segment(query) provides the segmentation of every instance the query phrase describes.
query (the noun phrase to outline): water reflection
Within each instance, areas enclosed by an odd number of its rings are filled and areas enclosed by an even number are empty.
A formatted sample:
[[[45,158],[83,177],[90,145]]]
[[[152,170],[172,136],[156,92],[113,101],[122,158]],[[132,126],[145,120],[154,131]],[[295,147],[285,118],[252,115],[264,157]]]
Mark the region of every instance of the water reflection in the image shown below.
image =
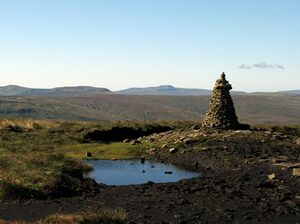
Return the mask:
[[[196,177],[200,175],[198,172],[189,171],[169,164],[154,162],[146,161],[142,164],[140,160],[84,160],[84,162],[93,166],[94,170],[86,174],[85,175],[94,179],[99,183],[103,183],[109,185],[121,185],[142,184],[151,181],[155,183],[159,183],[176,182],[180,180],[185,179]]]

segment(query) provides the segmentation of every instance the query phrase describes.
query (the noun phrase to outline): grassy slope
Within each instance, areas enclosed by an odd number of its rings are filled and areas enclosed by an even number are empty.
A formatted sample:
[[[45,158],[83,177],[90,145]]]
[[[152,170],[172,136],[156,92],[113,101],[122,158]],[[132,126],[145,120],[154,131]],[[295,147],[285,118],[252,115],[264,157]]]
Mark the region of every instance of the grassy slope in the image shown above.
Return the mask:
[[[95,121],[108,122],[122,120],[152,121],[163,120],[200,120],[204,115],[208,107],[209,96],[131,96],[107,94],[99,94],[99,95],[80,97],[0,97],[0,117],[21,117],[39,119],[61,119],[83,121]],[[236,106],[237,113],[241,121],[246,123],[289,124],[300,123],[300,96],[284,95],[245,95],[241,96],[233,96]]]
[[[68,94],[80,94],[97,93],[101,92],[102,93],[106,93],[111,91],[105,88],[101,88],[86,86],[80,86],[64,87],[60,87],[48,89],[31,88],[23,87],[15,85],[7,85],[9,86],[4,86],[0,87],[0,95],[3,96],[37,96],[54,95],[63,94],[61,95]]]
[[[91,140],[86,140],[87,133],[97,130],[107,131],[114,130],[113,127],[120,127],[124,126],[136,130],[141,130],[141,136],[144,130],[159,128],[163,126],[156,124],[150,126],[137,123],[112,123],[109,125],[102,125],[95,123],[79,123],[61,122],[39,121],[19,119],[15,120],[5,120],[0,120],[0,198],[19,197],[19,193],[27,197],[30,191],[46,193],[52,190],[61,179],[65,179],[66,171],[83,170],[91,168],[83,165],[80,161],[86,157],[87,152],[92,152],[93,158],[102,159],[127,159],[137,157],[144,149],[138,145],[134,145],[122,142],[106,144],[89,142]],[[173,127],[177,125],[183,126],[185,124],[179,123],[170,123],[169,126]]]
[[[235,101],[236,105],[236,109],[241,121],[254,123],[277,124],[299,124],[300,122],[299,118],[300,106],[300,96],[293,96],[283,95],[273,96],[245,96],[233,97]]]

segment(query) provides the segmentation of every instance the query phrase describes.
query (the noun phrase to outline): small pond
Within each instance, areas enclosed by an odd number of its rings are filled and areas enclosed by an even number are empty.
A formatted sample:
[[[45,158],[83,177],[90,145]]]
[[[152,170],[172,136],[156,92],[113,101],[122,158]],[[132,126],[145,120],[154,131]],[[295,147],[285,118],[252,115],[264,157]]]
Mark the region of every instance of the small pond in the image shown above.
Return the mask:
[[[140,160],[84,160],[84,163],[92,165],[94,169],[90,172],[85,174],[86,178],[87,177],[93,178],[97,183],[102,183],[108,185],[121,185],[142,184],[146,183],[150,181],[157,183],[161,183],[176,182],[180,180],[185,179],[196,177],[200,175],[200,173],[186,170],[172,165],[163,163],[146,161],[142,164]]]

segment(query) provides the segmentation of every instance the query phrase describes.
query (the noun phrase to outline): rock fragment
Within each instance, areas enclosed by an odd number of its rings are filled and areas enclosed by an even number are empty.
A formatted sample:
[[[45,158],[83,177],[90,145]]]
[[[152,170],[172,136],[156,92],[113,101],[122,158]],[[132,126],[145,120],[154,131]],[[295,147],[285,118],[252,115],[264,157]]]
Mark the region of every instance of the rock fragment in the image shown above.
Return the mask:
[[[175,148],[170,148],[169,151],[171,154],[177,152],[177,149]]]
[[[292,175],[298,177],[300,176],[300,168],[293,168],[293,170]]]
[[[268,179],[270,180],[274,180],[276,177],[275,173],[268,175]]]
[[[158,151],[157,150],[156,148],[151,148],[145,151],[149,154],[154,154]]]
[[[142,143],[138,140],[134,140],[129,143],[132,145],[134,145]]]

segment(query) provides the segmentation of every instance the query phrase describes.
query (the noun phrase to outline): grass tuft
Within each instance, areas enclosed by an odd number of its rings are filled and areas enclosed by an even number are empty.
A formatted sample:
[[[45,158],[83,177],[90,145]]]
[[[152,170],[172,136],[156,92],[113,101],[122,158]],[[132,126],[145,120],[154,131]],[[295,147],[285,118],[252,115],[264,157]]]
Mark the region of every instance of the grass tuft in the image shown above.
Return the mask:
[[[105,209],[98,210],[95,212],[90,212],[92,211],[82,213],[80,214],[58,214],[52,215],[44,219],[33,222],[13,221],[8,221],[0,220],[0,224],[124,224],[127,218],[127,214],[124,210],[120,209],[113,209],[115,210],[105,208]]]

